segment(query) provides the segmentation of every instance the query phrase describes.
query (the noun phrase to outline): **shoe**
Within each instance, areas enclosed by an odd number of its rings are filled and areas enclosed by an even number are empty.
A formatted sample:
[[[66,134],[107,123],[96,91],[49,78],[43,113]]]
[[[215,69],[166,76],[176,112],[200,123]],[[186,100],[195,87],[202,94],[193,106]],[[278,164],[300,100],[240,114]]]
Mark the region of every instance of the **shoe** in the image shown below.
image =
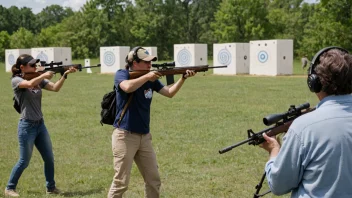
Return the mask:
[[[50,189],[47,189],[46,194],[61,194],[62,193],[61,190],[57,189],[59,188],[53,187],[55,188],[48,190]]]
[[[20,195],[13,189],[5,189],[5,197],[19,197]]]

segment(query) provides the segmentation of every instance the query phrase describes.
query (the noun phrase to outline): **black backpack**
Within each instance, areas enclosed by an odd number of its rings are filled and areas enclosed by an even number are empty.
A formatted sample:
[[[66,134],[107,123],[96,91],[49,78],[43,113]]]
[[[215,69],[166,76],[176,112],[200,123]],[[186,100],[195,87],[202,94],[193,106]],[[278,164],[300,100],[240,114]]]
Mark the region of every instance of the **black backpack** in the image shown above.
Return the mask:
[[[100,122],[103,127],[103,124],[113,125],[114,122],[117,114],[116,105],[116,89],[114,85],[114,90],[104,95],[101,103],[101,107],[102,109],[100,115],[101,115],[101,119]],[[119,125],[121,121],[127,109],[127,108],[131,101],[132,97],[133,94],[131,94],[128,100],[123,109],[118,122]]]
[[[116,117],[116,93],[115,88],[114,86],[114,90],[104,95],[101,104],[101,109],[102,107],[101,114],[101,118],[100,122],[102,126],[104,124],[113,125],[114,121]]]

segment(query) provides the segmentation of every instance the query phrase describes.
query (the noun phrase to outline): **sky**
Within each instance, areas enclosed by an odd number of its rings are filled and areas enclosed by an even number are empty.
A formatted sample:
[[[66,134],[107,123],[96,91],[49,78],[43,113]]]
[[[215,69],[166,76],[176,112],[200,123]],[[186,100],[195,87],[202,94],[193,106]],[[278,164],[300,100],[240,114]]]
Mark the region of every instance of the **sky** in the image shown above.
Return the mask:
[[[4,7],[8,8],[12,6],[16,6],[19,8],[23,7],[27,7],[31,8],[33,13],[35,14],[39,13],[42,9],[48,6],[55,4],[59,5],[63,7],[70,7],[75,11],[77,11],[85,4],[86,0],[0,0],[0,5],[4,6]]]
[[[4,6],[4,7],[8,8],[12,6],[16,6],[19,8],[23,7],[27,7],[32,8],[32,12],[35,14],[39,13],[42,9],[48,6],[55,4],[59,5],[63,7],[71,7],[74,11],[78,11],[85,3],[88,0],[0,0],[0,5]],[[304,0],[307,2],[311,3],[316,2],[316,0]]]

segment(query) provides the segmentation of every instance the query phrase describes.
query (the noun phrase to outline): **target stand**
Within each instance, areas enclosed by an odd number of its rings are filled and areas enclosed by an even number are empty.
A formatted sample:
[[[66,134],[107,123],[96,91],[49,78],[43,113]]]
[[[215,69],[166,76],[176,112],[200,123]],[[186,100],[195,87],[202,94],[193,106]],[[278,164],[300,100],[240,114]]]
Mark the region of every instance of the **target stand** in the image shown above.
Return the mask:
[[[100,57],[101,69],[101,73],[114,73],[118,70],[120,69],[124,69],[126,64],[125,59],[128,54],[130,50],[130,46],[115,46],[111,47],[100,47]]]
[[[39,61],[44,61],[47,63],[52,62],[50,61],[57,62],[62,62],[63,65],[68,65],[72,64],[72,57],[71,48],[69,47],[48,47],[44,48],[32,48],[31,50],[31,54],[34,58],[39,59],[41,60]]]
[[[267,75],[271,76],[284,75],[292,75],[293,71],[293,40],[266,40],[250,41],[250,74],[257,75]]]
[[[85,67],[90,66],[91,66],[90,59],[85,59]],[[87,73],[92,73],[92,72],[91,68],[87,68],[86,71],[87,69]]]
[[[216,66],[227,66],[227,68],[214,68],[214,74],[234,75],[237,74],[248,74],[249,72],[249,43],[223,43],[221,44],[213,44],[213,65]]]
[[[13,65],[16,64],[17,58],[22,54],[31,54],[31,49],[5,49],[5,70],[6,72],[10,72],[13,70],[11,70]]]
[[[174,60],[176,64],[176,67],[199,66],[200,65],[208,65],[207,50],[207,44],[174,44]]]

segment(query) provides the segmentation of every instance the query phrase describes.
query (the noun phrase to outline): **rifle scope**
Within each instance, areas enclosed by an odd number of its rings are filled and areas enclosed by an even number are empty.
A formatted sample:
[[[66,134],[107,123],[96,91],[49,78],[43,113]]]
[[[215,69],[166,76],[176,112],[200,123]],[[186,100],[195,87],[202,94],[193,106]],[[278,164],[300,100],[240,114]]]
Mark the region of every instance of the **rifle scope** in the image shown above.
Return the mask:
[[[267,126],[269,126],[273,124],[278,122],[283,119],[287,119],[290,117],[294,116],[298,116],[301,114],[301,110],[306,109],[310,107],[310,105],[309,103],[305,103],[296,107],[293,105],[291,105],[287,112],[279,114],[272,114],[267,116],[263,118],[263,123]]]
[[[62,61],[58,62],[55,62],[51,61],[50,63],[46,63],[46,61],[40,61],[42,67],[43,66],[50,66],[57,65],[58,66],[63,64]]]
[[[169,67],[167,66],[171,67],[175,67],[175,62],[164,62],[166,63],[156,64],[152,64],[152,67],[158,67],[156,68],[163,67]]]

